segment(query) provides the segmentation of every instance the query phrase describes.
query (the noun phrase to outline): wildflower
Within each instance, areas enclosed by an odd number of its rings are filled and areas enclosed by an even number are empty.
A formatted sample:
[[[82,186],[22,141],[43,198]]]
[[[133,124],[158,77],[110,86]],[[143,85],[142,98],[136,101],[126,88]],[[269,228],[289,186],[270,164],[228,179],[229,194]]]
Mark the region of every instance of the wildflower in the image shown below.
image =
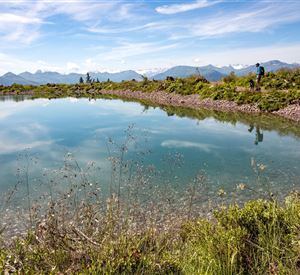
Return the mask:
[[[218,192],[218,196],[220,196],[221,197],[226,195],[226,193],[223,189],[219,189]]]
[[[266,166],[267,165],[261,164],[258,165],[258,166],[261,171],[265,170]]]
[[[237,189],[242,190],[244,190],[246,187],[247,186],[243,183],[241,183],[237,185]]]

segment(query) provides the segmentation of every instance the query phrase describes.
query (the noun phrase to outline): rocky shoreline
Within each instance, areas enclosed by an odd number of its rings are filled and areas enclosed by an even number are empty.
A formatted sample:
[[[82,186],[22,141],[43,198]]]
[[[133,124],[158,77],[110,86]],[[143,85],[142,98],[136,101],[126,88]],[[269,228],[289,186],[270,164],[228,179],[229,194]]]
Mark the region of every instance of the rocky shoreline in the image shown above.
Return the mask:
[[[143,101],[160,105],[166,106],[183,107],[195,109],[203,108],[212,110],[230,112],[257,113],[263,113],[260,109],[253,105],[247,104],[238,105],[236,102],[223,100],[214,100],[209,98],[205,99],[200,99],[198,94],[186,95],[186,96],[174,93],[167,93],[162,91],[148,92],[125,90],[103,90],[91,89],[84,92],[84,96],[96,97],[101,95],[112,96],[125,99]],[[270,114],[274,114],[292,120],[296,122],[300,122],[300,103],[290,105],[283,109],[276,111],[270,112]],[[79,97],[83,95],[82,89],[74,92],[74,97]],[[28,92],[20,94],[24,95],[30,95],[34,96],[35,92]],[[54,97],[60,97],[63,95],[55,94]],[[18,95],[15,93],[5,94],[8,95]],[[70,96],[69,94],[65,96]]]

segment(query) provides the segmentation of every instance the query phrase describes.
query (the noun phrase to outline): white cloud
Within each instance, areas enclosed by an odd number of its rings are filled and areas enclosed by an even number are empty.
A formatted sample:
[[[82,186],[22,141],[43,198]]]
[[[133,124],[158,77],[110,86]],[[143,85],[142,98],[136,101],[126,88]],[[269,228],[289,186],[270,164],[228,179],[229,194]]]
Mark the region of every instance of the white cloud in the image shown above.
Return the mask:
[[[169,39],[173,40],[177,40],[196,37],[199,37],[204,39],[212,37],[218,37],[233,33],[254,32],[260,32],[265,31],[280,25],[300,21],[300,15],[299,11],[300,7],[300,2],[289,2],[289,5],[279,2],[273,3],[265,2],[264,1],[247,8],[251,11],[237,10],[226,13],[216,13],[207,17],[187,20],[183,23],[179,31],[173,32]]]
[[[50,145],[54,143],[55,142],[51,140],[43,141],[34,141],[30,142],[18,141],[14,141],[9,137],[5,137],[1,136],[1,140],[3,141],[0,146],[0,150],[1,154],[9,154],[23,151],[27,149],[31,149]]]
[[[120,114],[122,118],[133,117],[138,117],[143,111],[143,106],[138,104],[138,103],[133,102],[129,102],[124,105],[124,103],[122,100],[118,100],[106,101],[104,105],[102,101],[103,100],[97,100],[95,106],[99,111],[99,115],[102,116],[107,115],[111,115],[112,113],[116,114]]]
[[[292,45],[281,44],[263,47],[233,48],[213,51],[209,49],[196,55],[194,52],[186,52],[184,55],[178,56],[174,60],[169,58],[153,58],[147,59],[144,63],[140,63],[139,59],[127,58],[131,56],[167,50],[168,46],[155,48],[155,45],[150,44],[141,46],[137,46],[137,52],[134,51],[134,44],[130,45],[132,49],[128,46],[124,48],[114,48],[109,52],[105,52],[94,59],[89,58],[81,63],[68,62],[67,64],[54,65],[43,61],[23,60],[17,57],[5,55],[0,53],[0,76],[9,71],[16,73],[20,73],[26,71],[35,72],[39,69],[43,71],[56,71],[62,73],[67,73],[72,72],[71,68],[71,64],[78,68],[77,72],[85,73],[88,71],[96,71],[119,72],[122,65],[124,69],[134,69],[142,73],[148,72],[152,70],[154,65],[163,69],[154,69],[155,72],[163,71],[173,66],[180,65],[186,65],[201,66],[211,64],[222,66],[233,64],[253,64],[258,61],[263,62],[276,59],[290,63],[300,63],[300,43]],[[175,48],[177,45],[171,45],[170,48]],[[126,63],[122,64],[123,59]],[[107,67],[103,67],[104,63]],[[115,55],[120,54],[120,56]]]
[[[276,25],[280,23],[286,23],[295,21],[300,19],[300,13],[290,10],[290,14],[282,13],[282,10],[279,10],[268,8],[260,10],[252,12],[244,13],[239,14],[234,17],[230,17],[226,16],[211,20],[204,25],[198,25],[195,30],[194,33],[200,36],[208,36],[223,35],[227,33],[240,32],[258,32],[264,30],[269,27]]]
[[[168,68],[164,67],[165,68],[156,68],[144,69],[140,69],[136,70],[137,73],[148,76],[149,77],[151,77],[157,74],[165,72]]]
[[[11,23],[24,24],[33,24],[42,23],[42,20],[39,18],[35,18],[18,15],[9,13],[0,13],[0,22],[3,28],[3,24]]]
[[[172,148],[194,148],[204,152],[209,153],[213,150],[218,148],[219,147],[212,144],[201,143],[188,141],[176,140],[166,140],[161,143],[162,148],[163,147]]]
[[[45,71],[54,71],[62,73],[68,73],[78,71],[83,67],[87,72],[87,68],[84,63],[81,66],[76,63],[70,61],[65,64],[56,65],[46,62],[42,60],[36,60],[38,61],[22,59],[17,57],[5,54],[0,52],[0,65],[1,63],[0,72],[0,76],[4,74],[9,71],[15,73],[20,73],[25,71],[34,72],[38,70]]]
[[[198,0],[198,1],[191,3],[180,4],[166,5],[160,6],[156,8],[156,10],[158,13],[170,15],[171,14],[175,14],[189,11],[197,9],[203,8],[214,5],[220,2],[221,1],[214,1],[202,0]]]
[[[101,71],[106,70],[110,72],[131,69],[149,70],[154,67],[169,67],[177,65],[202,65],[210,63],[227,65],[235,63],[240,64],[252,64],[254,59],[264,60],[275,59],[291,62],[300,62],[298,44],[282,45],[277,45],[260,48],[232,49],[222,51],[218,49],[213,52],[210,46],[212,42],[208,41],[205,50],[206,39],[217,38],[235,33],[248,32],[272,32],[276,26],[288,23],[300,21],[300,1],[289,1],[288,5],[281,1],[250,1],[247,5],[241,1],[237,1],[238,5],[234,9],[223,12],[203,13],[203,16],[182,16],[174,17],[145,15],[144,20],[132,23],[134,18],[122,23],[114,23],[122,18],[127,19],[136,6],[125,1],[121,0],[107,2],[107,1],[60,0],[54,1],[46,0],[18,1],[1,1],[0,14],[0,49],[8,53],[18,49],[19,56],[0,54],[0,74],[10,71],[15,72],[29,71],[33,72],[39,69],[46,71],[56,71],[64,73],[72,72]],[[79,42],[81,47],[81,54],[74,57],[74,51],[70,51],[71,58],[67,59],[69,53],[65,51],[66,61],[54,64],[50,56],[44,57],[49,61],[28,59],[21,55],[22,44],[31,44],[43,35],[44,26],[54,19],[54,15],[62,15],[63,19],[68,18],[80,22],[74,25],[80,28],[74,41],[74,47],[78,47],[77,42],[79,35],[85,35],[86,39]],[[207,1],[191,1],[180,4],[169,4],[156,8],[164,14],[173,14],[203,7],[221,2],[217,0]],[[43,50],[52,47],[53,55],[60,50],[52,40],[45,37],[43,45],[37,45],[36,49],[42,46]],[[284,43],[285,34],[278,35],[278,41]],[[75,30],[66,29],[66,33],[73,35]],[[232,44],[239,41],[234,37]],[[33,50],[29,56],[35,56]],[[142,5],[149,12],[147,5]],[[220,40],[216,40],[215,48]],[[51,30],[53,25],[47,25]],[[171,40],[165,39],[171,35]],[[180,50],[184,54],[177,54]],[[241,56],[248,53],[250,56]],[[196,49],[199,54],[195,54]]]
[[[6,119],[11,116],[25,109],[29,109],[35,106],[40,106],[40,104],[48,102],[48,100],[46,99],[40,99],[32,101],[27,100],[22,102],[21,104],[17,102],[8,100],[4,103],[6,104],[1,104],[0,115],[0,121]],[[45,129],[35,123],[27,127],[32,127],[32,129],[37,130],[37,129],[42,130],[45,132]]]
[[[68,1],[34,0],[32,1],[5,1],[1,3],[0,12],[0,35],[2,36],[0,40],[4,46],[6,41],[17,41],[25,44],[29,44],[33,41],[40,37],[41,27],[42,24],[50,24],[50,22],[45,21],[56,15],[64,15],[83,24],[89,25],[91,26],[99,23],[105,18],[110,18],[114,20],[122,20],[126,18],[130,18],[130,12],[134,5],[125,4],[120,1],[86,1],[80,0]]]
[[[35,137],[35,133],[44,134],[46,134],[48,131],[48,129],[44,126],[39,123],[35,122],[32,123],[26,126],[23,125],[23,126],[18,127],[17,131],[23,135],[26,135],[28,137],[33,138]]]
[[[0,13],[0,33],[2,36],[0,42],[11,41],[17,41],[25,44],[29,44],[39,36],[38,26],[44,23],[42,19],[34,16],[13,14],[14,13]]]
[[[79,21],[84,21],[99,20],[101,16],[105,15],[108,11],[112,11],[117,5],[120,9],[122,6],[119,1],[113,1],[109,2],[103,1],[98,1],[70,0],[66,1],[56,0],[34,0],[30,1],[5,1],[3,4],[3,8],[11,11],[18,15],[29,16],[37,17],[41,19],[47,18],[59,14],[63,14],[69,16],[73,19]]]
[[[234,69],[238,69],[236,70],[245,68],[250,65],[245,64],[247,65],[239,64],[233,64],[231,65]]]
[[[92,33],[107,34],[114,34],[132,32],[149,30],[150,31],[154,31],[178,27],[181,25],[174,23],[176,22],[164,21],[159,21],[157,22],[150,22],[145,24],[132,27],[124,26],[126,27],[114,28],[109,28],[94,26],[86,29],[90,32]]]
[[[177,44],[176,43],[164,45],[160,43],[148,42],[141,42],[137,43],[123,43],[119,46],[113,48],[109,51],[102,54],[98,55],[98,57],[101,57],[105,60],[123,60],[129,57],[142,55],[157,52],[164,51],[169,49],[176,48]]]
[[[26,149],[33,148],[41,147],[53,144],[55,140],[49,139],[48,134],[48,128],[38,123],[34,122],[25,126],[23,125],[16,125],[10,128],[5,128],[5,130],[1,131],[0,136],[1,141],[0,148],[0,154],[9,154],[22,151]],[[19,107],[22,109],[36,104],[27,103],[25,101],[21,103],[21,107],[19,102],[17,107]],[[3,105],[15,105],[14,103],[10,104],[10,103]]]
[[[40,36],[40,35],[39,31],[36,31],[32,29],[31,31],[27,31],[27,28],[23,26],[18,26],[15,30],[14,32],[11,32],[3,36],[3,40],[10,42],[16,42],[24,44],[30,44]]]
[[[78,103],[79,102],[78,98],[69,98],[69,101],[72,103]]]
[[[254,64],[257,62],[263,62],[276,59],[287,62],[292,63],[296,62],[300,63],[300,43],[292,45],[275,45],[262,47],[236,48],[229,49],[221,51],[206,52],[193,59],[202,60],[203,64],[218,64],[222,66],[235,63],[238,64]],[[190,65],[194,64],[192,61]]]
[[[0,110],[0,120],[4,119],[12,115],[11,111],[9,110]]]
[[[77,64],[72,62],[67,62],[67,68],[68,72],[77,72],[80,68],[81,67]]]
[[[100,67],[99,63],[95,62],[96,61],[91,58],[86,58],[88,59],[84,60],[82,67],[83,71],[87,72],[94,71],[99,71]]]
[[[117,1],[113,2],[113,1],[109,2],[103,1],[98,2],[94,1],[50,1],[45,4],[42,10],[47,13],[47,10],[50,9],[49,14],[65,14],[78,21],[89,21],[100,20],[105,13],[112,12],[113,8],[116,8]]]

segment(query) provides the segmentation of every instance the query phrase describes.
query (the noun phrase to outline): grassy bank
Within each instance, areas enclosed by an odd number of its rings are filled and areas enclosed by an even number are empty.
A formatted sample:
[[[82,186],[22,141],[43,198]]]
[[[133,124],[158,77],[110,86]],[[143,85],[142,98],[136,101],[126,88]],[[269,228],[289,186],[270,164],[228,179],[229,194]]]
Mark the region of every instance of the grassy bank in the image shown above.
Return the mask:
[[[214,212],[213,218],[195,219],[184,217],[176,213],[170,213],[169,221],[162,224],[150,221],[153,214],[150,209],[147,215],[139,220],[130,220],[131,215],[124,216],[118,207],[118,201],[112,198],[107,202],[106,209],[100,217],[94,204],[86,204],[81,206],[77,217],[69,221],[57,202],[52,204],[43,220],[39,221],[34,230],[28,231],[27,236],[15,240],[9,244],[1,243],[0,258],[0,269],[2,273],[15,272],[23,274],[56,274],[67,273],[106,274],[298,274],[300,270],[300,202],[298,194],[293,193],[281,204],[273,200],[257,200],[248,202],[244,206],[232,205],[228,207],[220,206],[218,210]]]
[[[14,85],[6,87],[0,85],[0,93],[5,94],[32,94],[36,97],[56,98],[61,97],[83,97],[96,98],[101,96],[101,91],[124,91],[149,93],[161,91],[169,94],[190,95],[199,95],[199,100],[209,98],[215,100],[223,100],[235,102],[239,105],[248,104],[255,106],[261,110],[269,112],[281,109],[291,104],[299,104],[300,98],[300,69],[292,70],[281,70],[274,73],[268,72],[262,80],[262,92],[255,92],[250,90],[249,85],[249,79],[255,80],[255,75],[251,74],[241,77],[233,75],[228,76],[218,83],[210,83],[204,78],[200,76],[193,76],[186,78],[181,78],[157,81],[145,79],[142,81],[137,81],[133,80],[116,83],[109,81],[99,83],[67,85],[63,84],[51,84],[40,86],[32,86]]]

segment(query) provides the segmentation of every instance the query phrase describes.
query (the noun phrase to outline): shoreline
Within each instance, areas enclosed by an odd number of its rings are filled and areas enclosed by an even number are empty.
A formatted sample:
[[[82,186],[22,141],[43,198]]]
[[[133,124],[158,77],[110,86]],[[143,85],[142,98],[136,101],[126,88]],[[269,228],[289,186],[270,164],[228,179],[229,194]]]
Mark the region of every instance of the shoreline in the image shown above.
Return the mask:
[[[182,95],[174,93],[167,93],[162,91],[148,92],[125,90],[103,90],[91,89],[87,91],[78,90],[70,94],[64,95],[55,93],[52,98],[67,97],[71,96],[78,97],[91,97],[91,98],[103,95],[110,96],[115,96],[121,99],[137,100],[146,101],[164,106],[183,107],[194,109],[198,109],[201,108],[218,111],[232,112],[253,113],[260,114],[258,113],[272,114],[289,119],[296,122],[300,122],[300,103],[296,104],[292,104],[280,110],[269,112],[264,112],[255,106],[254,105],[246,104],[238,105],[235,101],[219,100],[214,100],[210,98],[202,99],[201,100],[199,94],[186,95]],[[1,95],[29,95],[38,97],[43,97],[43,93],[37,95],[33,92],[23,92],[21,93],[7,93]]]
[[[126,90],[101,90],[98,94],[117,96],[121,98],[131,99],[144,100],[157,104],[161,105],[179,107],[185,107],[195,109],[203,108],[218,111],[232,112],[255,113],[265,113],[274,114],[283,117],[287,118],[296,122],[300,122],[300,104],[293,104],[286,107],[277,111],[269,112],[264,112],[260,110],[255,106],[249,104],[245,104],[239,105],[236,102],[223,100],[214,100],[209,98],[205,99],[200,99],[198,95],[194,94],[184,96],[179,94],[173,93],[167,93],[159,91],[149,93],[141,92],[134,92]]]

